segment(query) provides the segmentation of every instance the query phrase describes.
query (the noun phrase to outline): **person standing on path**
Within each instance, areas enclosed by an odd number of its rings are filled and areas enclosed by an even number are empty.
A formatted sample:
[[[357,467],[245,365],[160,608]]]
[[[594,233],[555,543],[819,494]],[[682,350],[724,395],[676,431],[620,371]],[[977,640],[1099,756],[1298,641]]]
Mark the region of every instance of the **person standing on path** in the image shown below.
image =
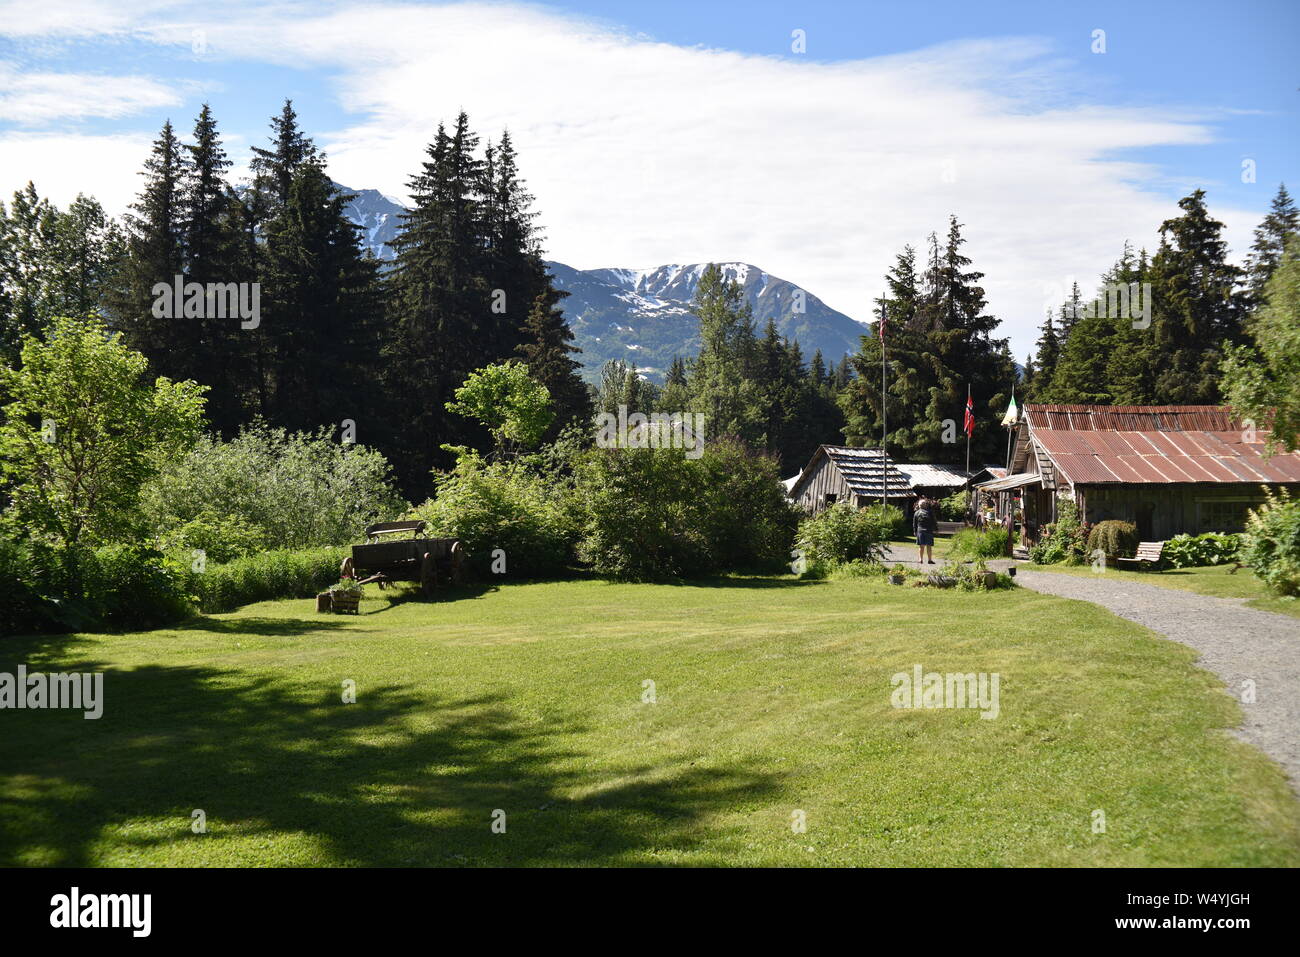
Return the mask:
[[[927,563],[934,564],[933,553],[934,535],[937,529],[937,502],[922,495],[915,505],[912,517],[917,546],[919,551],[918,564]]]

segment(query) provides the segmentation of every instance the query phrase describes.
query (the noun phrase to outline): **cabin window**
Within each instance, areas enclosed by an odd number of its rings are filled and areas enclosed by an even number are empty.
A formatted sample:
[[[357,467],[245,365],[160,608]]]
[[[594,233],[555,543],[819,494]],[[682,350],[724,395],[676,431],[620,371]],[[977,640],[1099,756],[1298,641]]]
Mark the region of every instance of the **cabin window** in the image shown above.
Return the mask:
[[[837,500],[837,495],[834,493],[826,493],[824,497],[825,499],[824,503],[827,507],[835,504]]]
[[[1240,532],[1244,530],[1247,513],[1254,503],[1241,500],[1220,500],[1200,502],[1200,532]]]

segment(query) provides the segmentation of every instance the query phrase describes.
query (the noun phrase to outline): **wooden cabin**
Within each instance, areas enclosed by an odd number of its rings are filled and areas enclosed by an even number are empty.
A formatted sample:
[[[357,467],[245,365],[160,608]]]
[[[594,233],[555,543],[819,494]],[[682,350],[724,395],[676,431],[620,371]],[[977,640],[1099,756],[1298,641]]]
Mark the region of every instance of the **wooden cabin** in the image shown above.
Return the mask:
[[[814,514],[837,502],[847,502],[857,507],[880,503],[883,499],[906,510],[916,495],[907,479],[882,450],[822,445],[814,453],[808,464],[790,486],[788,494],[804,511]]]
[[[1042,527],[1056,520],[1060,500],[1074,500],[1087,523],[1116,519],[1135,523],[1140,540],[1166,540],[1179,533],[1241,532],[1248,510],[1264,501],[1266,487],[1283,488],[1300,494],[1300,453],[1279,453],[1268,459],[1263,455],[1268,432],[1247,427],[1224,406],[1109,406],[1028,404],[1014,432],[1009,475],[976,484],[977,495],[994,499],[999,518],[1020,510],[1025,540],[1036,541]]]

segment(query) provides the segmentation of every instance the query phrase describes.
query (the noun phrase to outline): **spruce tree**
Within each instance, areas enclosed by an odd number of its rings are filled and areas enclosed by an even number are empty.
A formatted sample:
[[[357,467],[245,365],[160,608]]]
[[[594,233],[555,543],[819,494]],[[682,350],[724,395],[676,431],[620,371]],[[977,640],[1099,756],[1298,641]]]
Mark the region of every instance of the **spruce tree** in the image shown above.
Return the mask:
[[[168,119],[164,124],[142,169],[144,186],[126,219],[126,254],[109,299],[109,311],[113,324],[122,331],[131,348],[145,355],[155,372],[175,378],[182,367],[181,348],[193,348],[178,320],[154,317],[153,310],[155,283],[170,283],[185,270],[183,234],[183,211],[181,191],[184,170],[180,144]]]
[[[1254,232],[1254,242],[1246,261],[1246,276],[1248,299],[1247,305],[1252,308],[1262,302],[1265,287],[1279,264],[1289,238],[1300,230],[1300,213],[1285,186],[1281,184],[1272,202],[1270,212]]]
[[[382,333],[376,261],[363,255],[357,229],[344,212],[350,196],[335,188],[319,160],[307,160],[296,169],[283,207],[266,226],[262,270],[265,321],[261,330],[268,345],[266,375],[268,398],[267,418],[290,429],[313,429],[351,419],[362,433],[360,441],[374,442],[381,434],[376,419],[374,372],[378,362],[377,342]]]
[[[1140,396],[1156,404],[1215,404],[1219,401],[1218,370],[1226,345],[1241,342],[1244,300],[1237,288],[1241,271],[1227,261],[1227,245],[1221,236],[1224,225],[1210,217],[1204,203],[1204,190],[1197,190],[1178,202],[1183,215],[1165,221],[1160,228],[1161,244],[1150,265],[1153,320],[1141,337],[1146,369],[1153,379],[1149,390],[1127,389],[1130,397]]]
[[[566,426],[574,422],[586,426],[591,421],[592,405],[589,392],[579,373],[582,364],[571,357],[582,352],[573,343],[574,336],[559,305],[566,293],[549,288],[537,296],[524,327],[525,340],[518,348],[533,378],[547,387],[556,410],[556,416],[545,439],[550,440]]]

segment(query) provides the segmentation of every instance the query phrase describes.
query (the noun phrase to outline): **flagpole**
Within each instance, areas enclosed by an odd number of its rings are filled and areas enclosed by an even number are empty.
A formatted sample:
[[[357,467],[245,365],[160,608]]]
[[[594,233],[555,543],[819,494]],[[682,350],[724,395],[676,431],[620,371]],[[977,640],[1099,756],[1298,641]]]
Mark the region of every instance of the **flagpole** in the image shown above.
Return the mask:
[[[971,430],[963,430],[967,432],[966,465],[966,472],[969,477],[970,471],[970,450]],[[968,385],[968,401],[967,405],[969,406],[971,401],[971,390],[969,382]]]
[[[886,301],[881,299],[881,315],[879,329],[879,333],[882,355],[882,441],[881,445],[882,457],[882,495],[881,502],[882,506],[887,505],[888,473],[886,442],[887,431],[886,422],[886,368],[885,341]]]
[[[1006,466],[1008,470],[1008,474],[1010,474],[1011,464],[1011,448],[1012,436],[1015,425],[1008,425],[1008,442],[1006,462]],[[1014,385],[1013,383],[1011,403],[1014,407],[1015,402],[1014,393]],[[1019,417],[1017,413],[1017,422]]]

